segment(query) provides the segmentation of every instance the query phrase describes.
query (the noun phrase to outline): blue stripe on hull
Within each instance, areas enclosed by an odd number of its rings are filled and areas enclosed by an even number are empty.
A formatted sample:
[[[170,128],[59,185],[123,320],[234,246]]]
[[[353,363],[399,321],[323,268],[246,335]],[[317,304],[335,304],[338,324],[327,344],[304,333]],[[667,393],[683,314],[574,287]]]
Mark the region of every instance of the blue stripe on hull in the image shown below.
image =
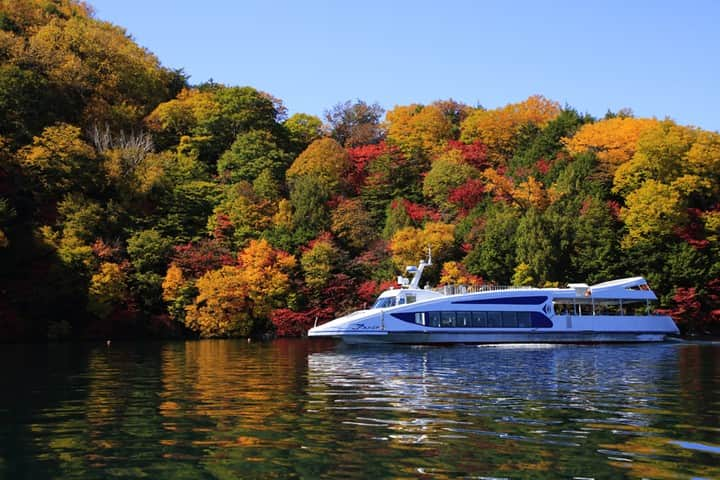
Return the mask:
[[[540,305],[546,302],[548,298],[547,296],[517,296],[515,297],[510,297],[487,299],[466,300],[460,301],[452,301],[451,304],[463,304],[474,305],[489,304],[496,305]]]

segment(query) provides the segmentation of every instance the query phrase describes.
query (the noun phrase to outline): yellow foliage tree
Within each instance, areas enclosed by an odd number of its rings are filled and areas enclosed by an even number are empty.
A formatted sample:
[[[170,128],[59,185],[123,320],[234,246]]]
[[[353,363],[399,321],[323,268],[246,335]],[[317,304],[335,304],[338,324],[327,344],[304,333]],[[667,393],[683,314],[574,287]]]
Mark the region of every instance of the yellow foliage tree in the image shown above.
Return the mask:
[[[162,296],[166,302],[171,302],[177,297],[181,288],[185,282],[182,269],[173,262],[168,268],[167,272],[162,284],[163,293]]]
[[[123,301],[127,295],[127,276],[120,264],[108,262],[105,262],[100,265],[99,271],[92,276],[89,287],[89,293],[88,310],[102,318],[107,316],[111,312],[114,305]]]
[[[488,157],[498,162],[506,161],[512,154],[516,146],[517,135],[523,126],[530,123],[541,127],[558,115],[561,110],[559,104],[539,95],[534,95],[521,102],[490,110],[478,109],[472,112],[463,122],[461,126],[461,140],[468,144],[479,140],[488,147]]]
[[[716,244],[720,241],[720,211],[717,210],[704,213],[702,217],[706,234],[708,239],[712,242]]]
[[[427,257],[427,248],[430,247],[435,260],[440,261],[448,254],[454,243],[454,225],[437,222],[429,222],[421,229],[409,226],[396,231],[390,242],[390,249],[392,253],[392,259],[397,268],[402,270],[409,265],[416,265],[419,260]]]
[[[711,183],[714,195],[720,194],[720,133],[704,131],[698,131],[694,143],[686,154],[687,166],[691,173],[703,177]]]
[[[520,183],[513,191],[513,198],[525,208],[535,208],[542,211],[559,198],[559,193],[551,187],[545,190],[543,183],[530,176],[527,180]]]
[[[56,18],[35,29],[30,37],[19,61],[40,66],[52,82],[65,85],[82,94],[86,103],[82,118],[88,125],[98,121],[130,126],[148,114],[147,107],[167,98],[168,92],[167,86],[171,73],[161,67],[159,60],[145,49],[136,44],[121,27],[82,15],[70,15],[65,19]]]
[[[319,179],[331,191],[336,192],[344,188],[346,176],[352,165],[347,151],[336,141],[330,138],[322,138],[315,141],[297,157],[286,173],[288,181],[292,182],[293,178],[309,175]]]
[[[288,229],[292,228],[292,206],[289,200],[285,199],[281,199],[278,203],[277,208],[277,213],[273,216],[272,221],[274,226]]]
[[[674,227],[683,223],[685,219],[685,214],[682,208],[680,194],[670,186],[651,179],[645,182],[642,186],[628,195],[626,199],[626,207],[621,209],[620,215],[627,228],[627,232],[622,241],[622,247],[628,248],[649,238],[657,238],[672,233]]]
[[[496,199],[513,200],[514,198],[515,185],[512,179],[506,176],[499,171],[493,168],[487,168],[481,173],[486,183],[485,190],[489,193],[493,194]]]
[[[175,99],[160,104],[146,117],[145,122],[149,129],[155,132],[166,132],[171,133],[179,138],[183,135],[189,135],[198,124],[202,120],[221,113],[221,107],[215,100],[212,92],[205,92],[195,89],[183,89]]]
[[[516,186],[511,178],[503,174],[492,168],[489,168],[481,173],[486,183],[486,191],[493,194],[496,198],[504,200],[524,209],[535,208],[542,211],[561,197],[561,193],[552,186],[546,189],[543,183],[531,176],[526,180]]]
[[[454,261],[444,262],[441,273],[440,283],[444,284],[453,285],[478,286],[482,285],[483,283],[482,279],[475,275],[470,274],[462,263]]]
[[[658,125],[658,120],[652,119],[625,117],[617,117],[583,125],[572,137],[561,139],[569,153],[576,154],[591,151],[595,153],[604,171],[612,175],[619,166],[629,161],[636,152],[639,138],[645,131]]]
[[[451,123],[438,106],[434,105],[425,106],[413,104],[406,106],[397,106],[386,114],[387,134],[388,143],[395,145],[402,151],[407,154],[422,152],[431,157],[441,152],[443,147],[447,140],[452,139],[453,127]]]
[[[521,262],[515,267],[512,279],[512,284],[515,286],[531,286],[535,283],[535,279],[532,275],[532,269],[527,263]]]
[[[225,266],[218,270],[210,271],[197,280],[196,285],[199,293],[193,304],[186,307],[185,323],[187,327],[200,333],[202,337],[208,338],[234,336],[248,336],[253,330],[253,321],[250,312],[247,290],[248,285],[241,268],[234,266]]]
[[[69,190],[96,167],[96,157],[94,149],[82,140],[80,128],[67,124],[60,124],[46,128],[40,136],[34,137],[32,145],[23,148],[19,153],[21,165],[49,191],[62,192]]]
[[[636,151],[631,160],[619,166],[614,176],[613,187],[613,192],[626,194],[640,186],[646,179],[652,179],[666,183],[670,183],[684,174],[694,174],[693,167],[702,165],[702,160],[698,163],[690,164],[687,157],[693,146],[698,133],[697,129],[678,125],[669,119],[658,123],[643,132],[637,142]],[[702,171],[704,175],[710,172]],[[689,185],[686,180],[685,187]]]

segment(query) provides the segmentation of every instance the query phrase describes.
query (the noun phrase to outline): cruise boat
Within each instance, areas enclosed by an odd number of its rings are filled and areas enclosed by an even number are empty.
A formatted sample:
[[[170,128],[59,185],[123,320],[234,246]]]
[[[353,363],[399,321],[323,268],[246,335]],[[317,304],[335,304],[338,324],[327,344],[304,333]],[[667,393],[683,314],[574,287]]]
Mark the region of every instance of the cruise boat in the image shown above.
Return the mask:
[[[574,283],[565,288],[499,287],[487,286],[476,288],[458,286],[432,290],[419,287],[423,269],[432,264],[431,257],[406,270],[412,275],[412,281],[405,277],[398,277],[399,287],[384,291],[370,309],[355,312],[310,329],[308,335],[312,337],[336,337],[350,344],[375,344],[538,343],[658,342],[680,332],[670,316],[653,314],[652,307],[657,298],[643,277],[625,278],[592,285]]]

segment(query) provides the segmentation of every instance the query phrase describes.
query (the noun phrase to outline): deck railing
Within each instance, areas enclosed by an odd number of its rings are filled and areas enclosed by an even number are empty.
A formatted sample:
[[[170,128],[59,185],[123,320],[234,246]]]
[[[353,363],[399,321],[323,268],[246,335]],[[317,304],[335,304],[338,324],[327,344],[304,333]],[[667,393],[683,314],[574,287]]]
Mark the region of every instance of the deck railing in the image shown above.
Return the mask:
[[[534,287],[522,286],[508,286],[488,285],[476,286],[454,285],[444,285],[446,286],[436,287],[431,290],[445,295],[449,295],[489,292],[515,290],[530,290]]]

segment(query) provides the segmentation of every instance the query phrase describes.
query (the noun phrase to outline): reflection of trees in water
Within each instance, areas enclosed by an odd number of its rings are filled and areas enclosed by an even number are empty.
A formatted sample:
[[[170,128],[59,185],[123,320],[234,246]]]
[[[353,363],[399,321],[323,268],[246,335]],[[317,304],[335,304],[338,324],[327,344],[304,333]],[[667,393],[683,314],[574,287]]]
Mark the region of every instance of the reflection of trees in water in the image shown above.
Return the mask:
[[[163,384],[160,408],[164,421],[166,442],[184,442],[186,448],[197,450],[205,470],[220,478],[234,478],[239,474],[254,476],[271,471],[292,473],[297,468],[292,462],[289,453],[301,449],[303,444],[302,431],[297,424],[303,412],[304,371],[307,353],[307,343],[295,340],[276,341],[271,344],[251,343],[236,341],[209,340],[174,345],[163,350]]]
[[[289,477],[319,478],[418,477],[425,473],[434,478],[474,476],[553,478],[574,476],[671,478],[697,476],[720,479],[713,454],[684,448],[673,440],[717,445],[720,375],[719,348],[691,345],[562,347],[346,348],[332,348],[332,344],[291,340],[260,344],[237,341],[215,341],[114,345],[110,349],[69,346],[29,351],[24,356],[0,351],[4,364],[23,363],[24,369],[7,374],[7,386],[16,398],[0,396],[0,428],[0,478],[106,478],[111,476],[166,478],[244,478]]]
[[[81,355],[76,355],[69,345],[4,345],[0,350],[0,360],[6,367],[3,373],[3,392],[0,396],[0,478],[46,478],[64,471],[71,471],[84,463],[80,452],[84,451],[85,443],[78,434],[85,425],[72,412],[72,405],[82,404],[85,399],[84,387],[87,381],[83,376],[86,366]],[[64,372],[71,369],[79,374],[69,379]]]
[[[610,462],[615,466],[626,470],[633,476],[648,478],[720,478],[720,469],[717,465],[717,454],[690,449],[681,446],[678,442],[688,442],[720,448],[718,441],[720,437],[720,348],[707,345],[689,344],[678,348],[677,355],[671,359],[677,364],[662,371],[671,373],[664,380],[663,387],[655,392],[655,403],[644,413],[652,420],[647,427],[633,436],[627,436],[625,441],[601,446],[609,451],[632,456],[633,462]]]
[[[48,346],[47,364],[37,371],[50,372],[44,379],[28,376],[24,381],[40,406],[28,413],[27,426],[31,440],[22,448],[33,456],[18,459],[19,464],[30,472],[25,478],[103,478],[103,472],[110,472],[114,475],[137,475],[140,464],[147,466],[155,450],[151,438],[155,436],[159,428],[159,418],[155,413],[153,398],[159,386],[159,377],[156,347],[147,348],[141,345],[115,349],[89,348],[79,345]],[[9,478],[24,477],[15,475]]]

